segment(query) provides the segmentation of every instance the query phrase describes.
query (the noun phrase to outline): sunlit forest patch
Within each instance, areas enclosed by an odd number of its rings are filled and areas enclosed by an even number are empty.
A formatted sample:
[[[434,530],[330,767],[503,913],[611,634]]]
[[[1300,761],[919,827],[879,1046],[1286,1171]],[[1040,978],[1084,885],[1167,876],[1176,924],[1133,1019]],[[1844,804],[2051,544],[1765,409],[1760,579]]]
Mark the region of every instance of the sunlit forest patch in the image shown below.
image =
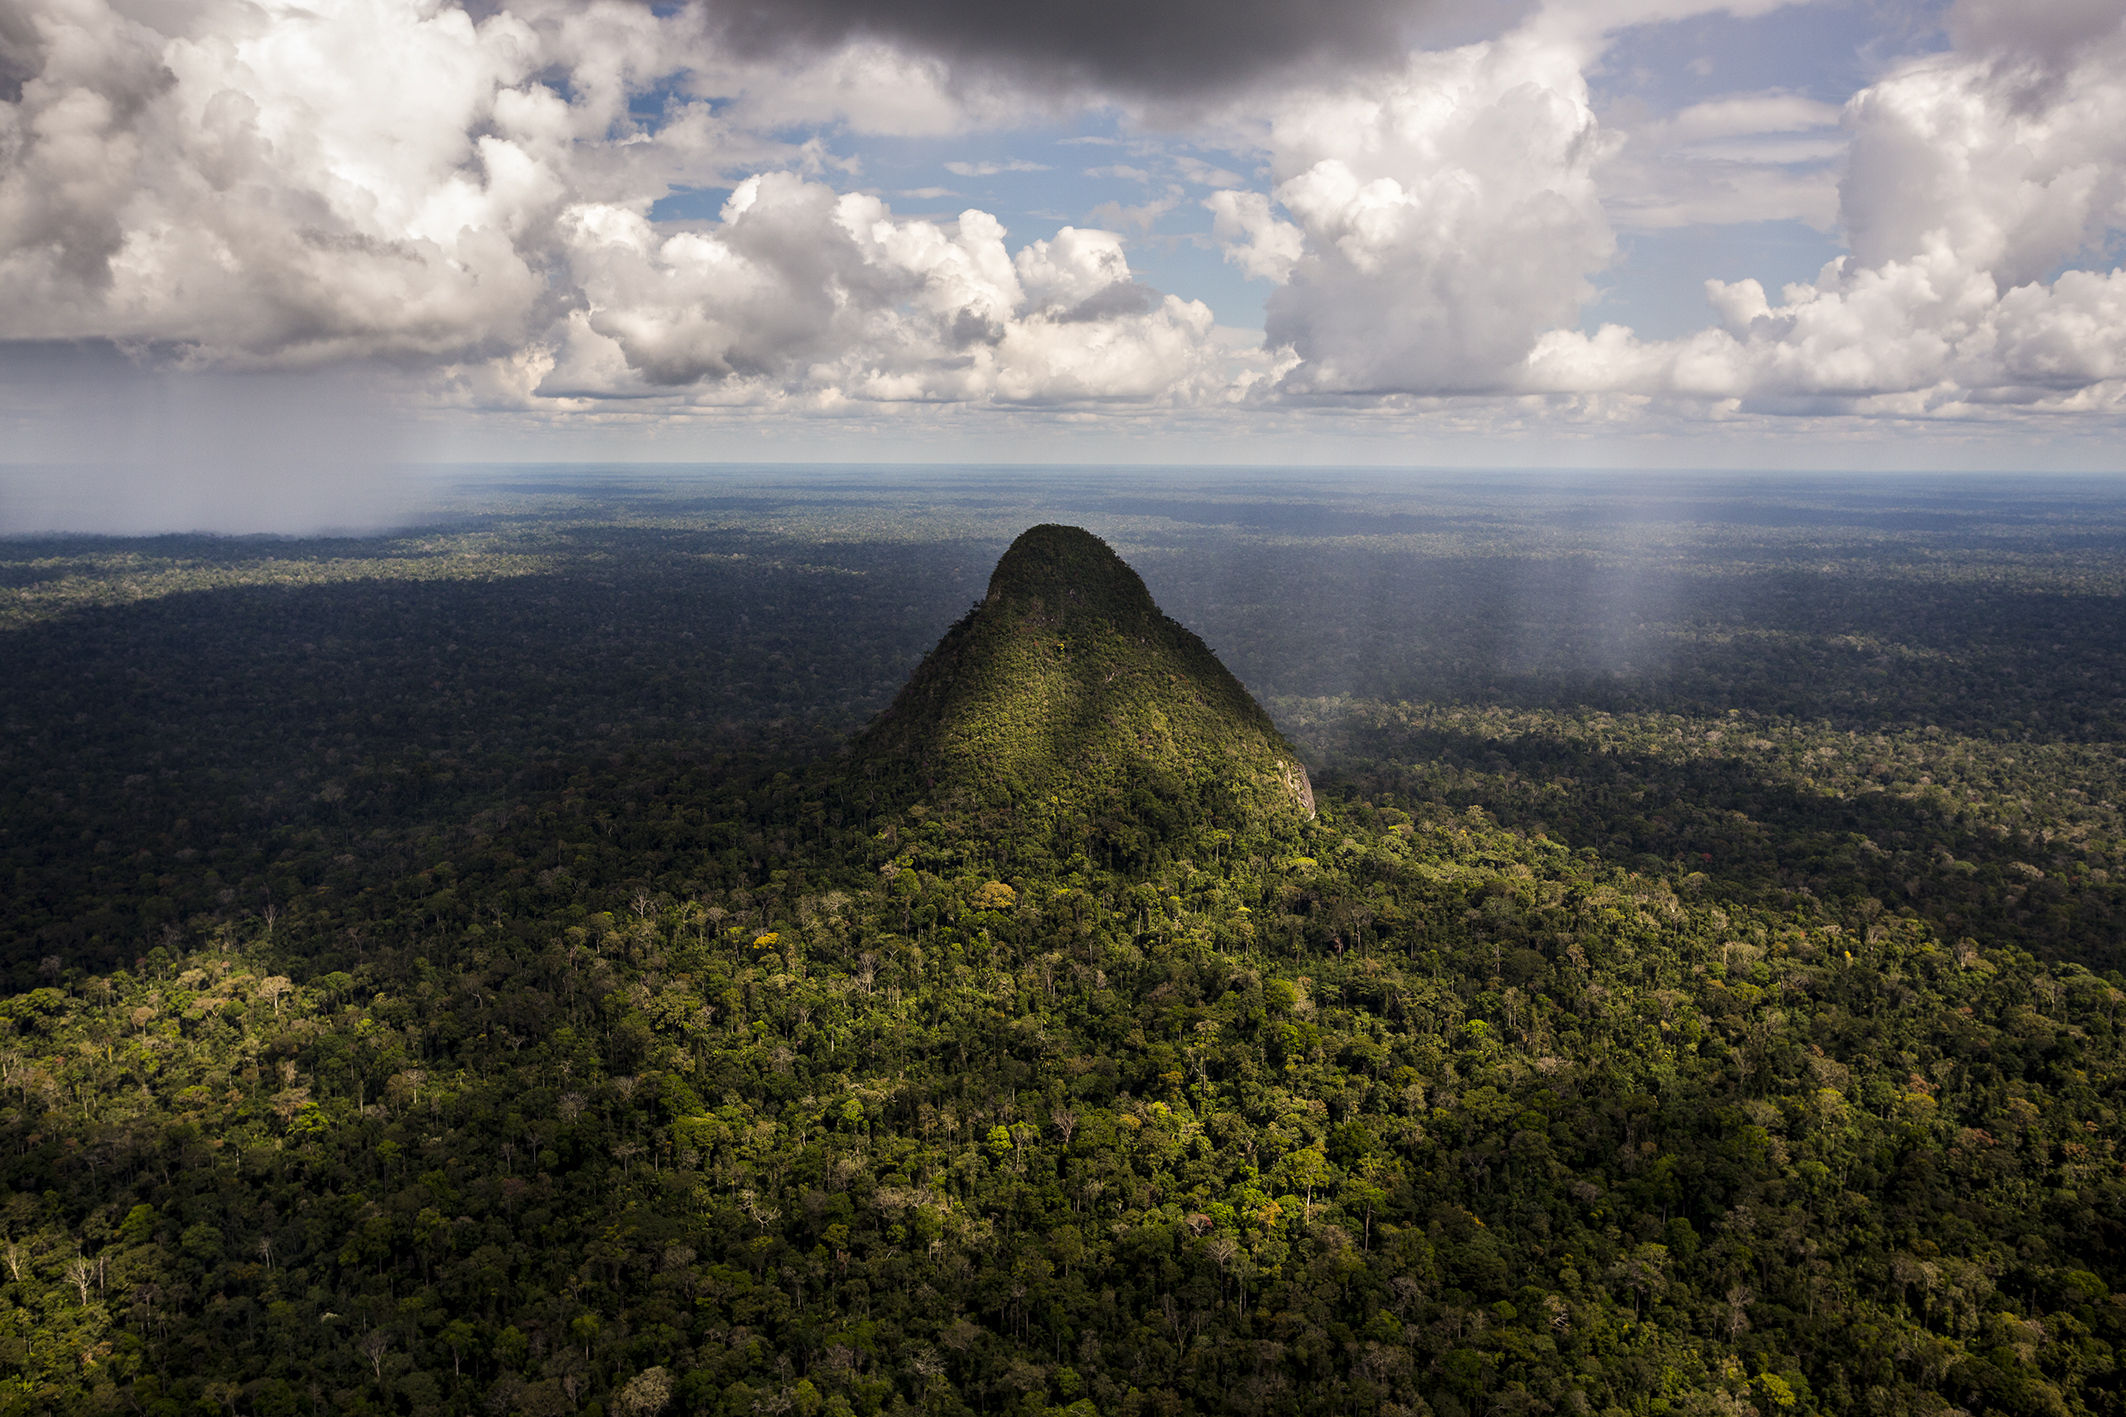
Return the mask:
[[[124,605],[179,594],[209,592],[240,587],[300,587],[380,580],[415,581],[486,579],[534,574],[546,567],[538,556],[497,551],[486,537],[472,538],[423,538],[356,556],[243,556],[240,550],[211,542],[157,554],[145,550],[31,557],[8,562],[0,576],[0,631],[19,628],[80,610]]]

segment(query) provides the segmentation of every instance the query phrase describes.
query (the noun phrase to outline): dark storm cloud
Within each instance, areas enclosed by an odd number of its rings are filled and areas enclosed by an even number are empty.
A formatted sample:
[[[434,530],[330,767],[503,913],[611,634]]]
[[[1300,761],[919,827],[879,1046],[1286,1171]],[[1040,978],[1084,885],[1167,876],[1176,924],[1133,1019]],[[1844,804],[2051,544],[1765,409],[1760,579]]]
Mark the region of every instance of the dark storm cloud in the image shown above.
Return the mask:
[[[0,103],[17,103],[21,101],[24,84],[37,73],[41,58],[39,38],[26,10],[10,5],[0,6]]]
[[[956,60],[996,64],[1038,81],[1099,86],[1154,93],[1198,93],[1312,60],[1350,64],[1393,59],[1400,51],[1405,31],[1420,9],[1437,9],[1421,0],[1084,0],[1079,3],[1013,3],[984,0],[720,0],[712,8],[728,40],[754,53],[793,46],[827,47],[855,38],[875,38],[912,46]]]

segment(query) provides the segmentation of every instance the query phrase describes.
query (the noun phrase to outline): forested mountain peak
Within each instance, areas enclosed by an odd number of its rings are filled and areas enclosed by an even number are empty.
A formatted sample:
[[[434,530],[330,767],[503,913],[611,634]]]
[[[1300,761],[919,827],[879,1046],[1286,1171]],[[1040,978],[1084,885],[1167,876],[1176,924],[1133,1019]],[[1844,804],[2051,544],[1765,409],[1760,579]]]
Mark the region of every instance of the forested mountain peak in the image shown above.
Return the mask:
[[[1061,618],[1098,617],[1115,626],[1153,624],[1163,618],[1140,576],[1103,540],[1080,527],[1044,523],[1027,530],[1013,542],[993,571],[984,604],[1005,604],[1033,614]]]
[[[999,560],[985,598],[947,632],[888,710],[857,741],[863,771],[947,812],[1008,812],[1016,836],[1065,854],[1081,849],[1115,860],[1142,855],[1177,826],[1213,824],[1234,830],[1276,830],[1313,816],[1313,793],[1305,768],[1269,717],[1198,636],[1161,613],[1140,577],[1102,540],[1081,528],[1041,524],[1022,534]]]

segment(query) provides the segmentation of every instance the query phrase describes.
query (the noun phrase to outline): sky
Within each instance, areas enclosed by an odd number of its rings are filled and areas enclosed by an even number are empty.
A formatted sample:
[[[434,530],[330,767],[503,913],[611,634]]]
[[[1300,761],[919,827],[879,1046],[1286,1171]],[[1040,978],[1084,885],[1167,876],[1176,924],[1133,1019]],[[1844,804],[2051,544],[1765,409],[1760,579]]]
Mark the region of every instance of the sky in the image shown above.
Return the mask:
[[[127,469],[98,496],[151,501],[188,481],[355,483],[387,465],[494,460],[1078,461],[2121,471],[2126,452],[2126,4],[2119,0],[1089,0],[1063,5],[924,0],[8,0],[0,20],[0,463]]]

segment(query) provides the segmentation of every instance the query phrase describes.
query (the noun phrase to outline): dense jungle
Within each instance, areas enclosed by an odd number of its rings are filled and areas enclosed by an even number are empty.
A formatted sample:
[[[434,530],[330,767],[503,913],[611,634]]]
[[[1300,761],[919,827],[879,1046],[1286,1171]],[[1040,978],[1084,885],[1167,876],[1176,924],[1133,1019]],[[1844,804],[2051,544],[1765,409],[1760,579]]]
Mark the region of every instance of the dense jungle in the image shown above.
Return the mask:
[[[533,468],[458,470],[441,500],[390,536],[0,540],[0,1413],[303,1414],[1388,1414],[1399,1417],[2126,1413],[2126,820],[2126,489],[2098,480],[1122,471]],[[1313,817],[1225,811],[1209,798],[1114,787],[1068,814],[1070,763],[1044,762],[956,795],[866,772],[862,733],[975,602],[1013,538],[1045,521],[1088,527],[1252,694],[1312,772]]]

